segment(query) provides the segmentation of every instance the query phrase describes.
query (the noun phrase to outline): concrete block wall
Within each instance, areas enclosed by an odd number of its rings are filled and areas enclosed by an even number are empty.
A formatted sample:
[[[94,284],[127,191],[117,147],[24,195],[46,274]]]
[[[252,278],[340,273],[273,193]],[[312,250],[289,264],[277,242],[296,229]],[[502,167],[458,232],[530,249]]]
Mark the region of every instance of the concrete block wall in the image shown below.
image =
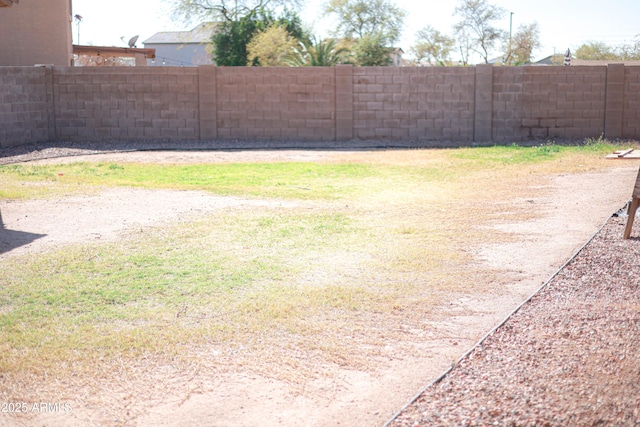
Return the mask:
[[[50,78],[51,68],[39,67],[0,67],[0,146],[19,145],[30,143],[46,142],[56,135],[50,133],[50,117],[51,89],[47,83]]]
[[[348,65],[339,65],[335,67],[336,91],[335,98],[336,106],[336,139],[341,141],[354,139],[354,116],[353,67]]]
[[[605,95],[605,105],[604,109],[605,113],[604,133],[605,137],[612,139],[621,138],[624,112],[624,64],[610,64],[607,68],[607,73]]]
[[[640,138],[640,67],[624,67],[624,83],[623,106],[622,137],[627,139]]]
[[[32,142],[158,139],[167,140],[207,140],[230,139],[311,141],[388,140],[422,146],[465,145],[474,142],[510,143],[535,139],[576,139],[594,137],[640,139],[640,67],[612,64],[605,66],[537,67],[496,67],[488,66],[445,68],[354,67],[346,65],[334,67],[267,68],[249,67],[77,67],[0,67],[0,145],[5,146]]]
[[[605,103],[607,79],[607,67],[592,67],[573,66],[569,67],[502,67],[493,69],[493,98],[492,139],[496,141],[514,140],[518,141],[542,138],[582,138],[592,136],[598,136],[603,133],[605,120]]]
[[[164,67],[78,67],[76,68],[54,68],[53,82],[57,140],[78,141],[120,139],[199,139],[199,103],[198,68]]]
[[[474,108],[475,68],[409,68],[387,67],[353,67],[353,136],[357,139],[380,139],[430,141],[452,141],[469,142],[473,140],[474,128]]]
[[[475,90],[474,123],[474,141],[484,143],[492,141],[492,119],[494,115],[493,110],[493,99],[494,85],[493,66],[489,65],[481,65],[476,67],[475,74]]]
[[[248,67],[221,67],[217,69],[216,86],[217,112],[217,137],[224,139],[290,139],[320,141],[335,140],[335,68],[321,67],[294,68],[290,67],[270,67],[266,68]]]

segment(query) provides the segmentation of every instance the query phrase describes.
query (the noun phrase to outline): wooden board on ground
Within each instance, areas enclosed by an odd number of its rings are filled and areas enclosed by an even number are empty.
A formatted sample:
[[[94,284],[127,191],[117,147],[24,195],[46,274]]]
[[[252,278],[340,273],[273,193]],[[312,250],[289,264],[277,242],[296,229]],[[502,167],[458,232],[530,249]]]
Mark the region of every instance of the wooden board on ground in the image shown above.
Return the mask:
[[[624,150],[620,150],[606,156],[607,159],[640,159],[640,150],[628,149]]]

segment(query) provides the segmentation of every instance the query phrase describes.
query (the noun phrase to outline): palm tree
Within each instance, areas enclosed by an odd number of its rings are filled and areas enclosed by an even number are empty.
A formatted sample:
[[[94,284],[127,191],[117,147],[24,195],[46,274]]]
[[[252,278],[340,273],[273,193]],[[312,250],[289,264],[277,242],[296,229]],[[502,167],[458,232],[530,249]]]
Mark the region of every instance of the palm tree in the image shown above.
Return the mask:
[[[337,47],[335,40],[331,39],[325,40],[320,39],[318,40],[314,39],[314,43],[302,40],[299,43],[286,58],[284,62],[292,66],[334,66],[337,64],[343,63],[349,53],[348,49],[341,47]]]

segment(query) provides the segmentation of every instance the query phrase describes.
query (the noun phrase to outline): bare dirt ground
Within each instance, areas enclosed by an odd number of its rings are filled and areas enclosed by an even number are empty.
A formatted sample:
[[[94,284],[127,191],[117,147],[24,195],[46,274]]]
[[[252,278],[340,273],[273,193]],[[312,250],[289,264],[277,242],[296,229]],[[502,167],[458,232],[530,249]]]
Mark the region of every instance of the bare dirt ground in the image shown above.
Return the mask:
[[[93,386],[74,390],[74,383],[60,384],[60,398],[70,400],[74,406],[71,413],[44,414],[31,419],[0,414],[0,426],[25,425],[67,426],[104,425],[170,426],[191,425],[229,426],[277,425],[290,426],[320,426],[335,425],[364,426],[381,425],[427,383],[432,381],[543,283],[616,211],[629,199],[638,165],[624,163],[600,171],[554,176],[543,190],[526,199],[512,202],[530,207],[533,220],[519,221],[497,218],[492,225],[496,230],[509,231],[518,239],[513,243],[486,246],[472,249],[477,262],[498,272],[506,285],[501,295],[460,297],[442,308],[442,318],[433,319],[430,331],[411,355],[386,353],[364,370],[322,367],[333,371],[332,376],[310,377],[296,385],[246,371],[195,371],[185,376],[188,369],[167,365],[164,371],[144,372],[124,385],[103,383],[97,378]],[[184,220],[217,209],[263,203],[259,201],[216,196],[194,191],[142,190],[122,188],[106,190],[94,195],[68,197],[55,200],[16,202],[0,201],[5,230],[0,239],[0,257],[8,257],[72,243],[115,239],[133,230]],[[117,153],[42,161],[121,161],[183,163],[195,162],[280,161],[332,161],[360,155],[356,152],[314,151],[240,151],[236,152],[169,152]]]

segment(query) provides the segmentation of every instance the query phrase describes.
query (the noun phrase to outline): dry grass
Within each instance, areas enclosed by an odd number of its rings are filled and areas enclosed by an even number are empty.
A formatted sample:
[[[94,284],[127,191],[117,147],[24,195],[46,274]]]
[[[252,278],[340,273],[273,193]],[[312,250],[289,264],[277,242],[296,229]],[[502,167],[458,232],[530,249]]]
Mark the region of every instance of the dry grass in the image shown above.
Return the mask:
[[[150,395],[165,387],[178,387],[174,376],[200,377],[195,373],[242,369],[300,384],[305,378],[331,373],[332,366],[364,368],[373,364],[388,345],[411,352],[409,344],[418,338],[410,331],[422,328],[445,298],[461,294],[498,292],[499,281],[492,280],[493,272],[478,267],[469,249],[481,244],[509,241],[510,235],[485,230],[498,217],[521,221],[536,214],[524,205],[511,202],[528,198],[533,190],[543,193],[552,174],[581,172],[608,167],[600,151],[570,150],[540,159],[522,158],[519,151],[464,150],[367,152],[345,155],[341,163],[365,165],[379,172],[348,181],[353,188],[337,190],[339,197],[322,198],[281,208],[228,209],[222,214],[204,216],[193,222],[143,233],[133,233],[121,242],[73,247],[41,257],[24,257],[0,262],[0,268],[8,282],[0,296],[4,331],[12,337],[0,344],[3,400],[60,397],[59,391],[77,389],[95,397],[98,389],[117,396],[144,385]],[[58,308],[51,317],[37,311],[48,310],[47,303]],[[16,315],[19,304],[34,311]],[[206,380],[199,379],[198,387],[207,388]],[[91,296],[85,305],[79,294]],[[107,282],[110,292],[101,295]]]

